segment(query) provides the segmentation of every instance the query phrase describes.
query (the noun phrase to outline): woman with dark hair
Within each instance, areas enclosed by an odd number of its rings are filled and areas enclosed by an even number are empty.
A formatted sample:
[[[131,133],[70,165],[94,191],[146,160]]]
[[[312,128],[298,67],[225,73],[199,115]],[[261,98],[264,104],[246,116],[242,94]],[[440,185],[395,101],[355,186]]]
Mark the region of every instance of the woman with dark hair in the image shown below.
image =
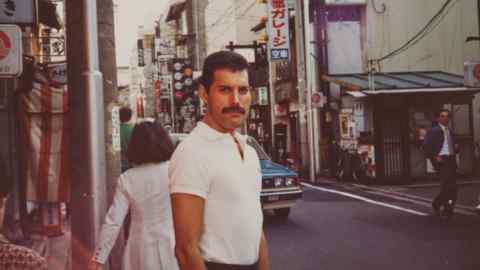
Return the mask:
[[[106,216],[100,235],[99,241],[89,269],[101,269],[102,264],[106,262],[110,252],[115,242],[128,210],[131,212],[131,223],[123,261],[125,270],[141,269],[146,270],[152,269],[159,270],[176,270],[178,267],[174,252],[175,241],[168,185],[168,162],[173,152],[174,148],[169,136],[162,126],[156,123],[143,122],[136,125],[133,130],[128,147],[127,154],[128,161],[133,167],[124,172],[119,178],[113,202]]]

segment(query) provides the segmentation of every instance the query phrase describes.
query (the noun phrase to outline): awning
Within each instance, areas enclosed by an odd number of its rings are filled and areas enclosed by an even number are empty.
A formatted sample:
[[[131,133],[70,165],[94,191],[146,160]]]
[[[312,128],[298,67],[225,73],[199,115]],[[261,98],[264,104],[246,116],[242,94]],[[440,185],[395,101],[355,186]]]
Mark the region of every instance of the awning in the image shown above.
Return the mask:
[[[360,97],[366,95],[404,94],[421,93],[437,93],[442,92],[447,93],[475,93],[480,92],[480,88],[465,87],[463,77],[455,74],[439,71],[420,71],[418,72],[402,72],[376,73],[369,78],[369,75],[365,73],[353,74],[331,74],[322,76],[322,80],[339,85],[345,90],[347,94],[353,94],[352,92],[362,93],[360,94],[351,95]]]
[[[56,9],[56,5],[47,0],[39,0],[38,5],[39,23],[43,24],[49,27],[54,28],[58,30],[62,28],[63,27],[60,18],[57,13]]]
[[[186,3],[186,1],[184,0],[176,0],[171,3],[168,9],[168,12],[166,17],[165,22],[168,22],[177,19],[182,11],[184,10]]]

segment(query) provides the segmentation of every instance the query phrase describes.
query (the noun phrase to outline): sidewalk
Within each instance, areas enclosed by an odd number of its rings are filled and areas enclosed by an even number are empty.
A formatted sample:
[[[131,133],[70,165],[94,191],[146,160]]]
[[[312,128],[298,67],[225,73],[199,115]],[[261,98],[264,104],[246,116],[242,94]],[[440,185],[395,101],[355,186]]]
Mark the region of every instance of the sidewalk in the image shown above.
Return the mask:
[[[414,184],[400,185],[365,185],[352,182],[341,182],[332,178],[317,178],[317,185],[331,185],[343,187],[356,187],[365,190],[375,191],[383,194],[397,196],[427,202],[432,202],[435,197],[438,193],[440,189],[440,182],[432,180],[428,181],[418,181]],[[479,204],[480,186],[480,177],[472,177],[474,178],[457,179],[458,197],[457,206],[466,210],[473,211],[475,207]]]

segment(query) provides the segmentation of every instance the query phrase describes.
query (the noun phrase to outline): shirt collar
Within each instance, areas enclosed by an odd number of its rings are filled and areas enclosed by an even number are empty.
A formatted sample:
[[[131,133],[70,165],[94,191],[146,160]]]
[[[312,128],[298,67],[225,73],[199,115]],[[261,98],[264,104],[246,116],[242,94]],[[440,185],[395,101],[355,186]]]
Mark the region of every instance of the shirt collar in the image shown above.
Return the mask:
[[[444,131],[448,128],[442,124],[439,123],[439,125],[442,129]]]
[[[212,128],[202,121],[198,121],[196,128],[194,130],[195,133],[197,133],[202,137],[208,140],[213,141],[225,139],[230,138],[228,139],[233,139],[231,134],[229,133],[223,133],[216,130]],[[243,146],[246,142],[246,137],[247,136],[239,134],[236,130],[233,134],[239,141],[242,145]]]

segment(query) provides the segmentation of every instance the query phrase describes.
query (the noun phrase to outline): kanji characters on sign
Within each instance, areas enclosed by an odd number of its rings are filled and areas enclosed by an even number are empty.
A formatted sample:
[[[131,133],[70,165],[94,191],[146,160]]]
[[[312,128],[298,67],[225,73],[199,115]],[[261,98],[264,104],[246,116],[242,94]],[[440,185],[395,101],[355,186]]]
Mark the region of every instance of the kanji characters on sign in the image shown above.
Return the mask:
[[[289,16],[288,7],[285,0],[270,0],[268,7],[269,36],[269,40],[270,58],[273,60],[289,60]]]

